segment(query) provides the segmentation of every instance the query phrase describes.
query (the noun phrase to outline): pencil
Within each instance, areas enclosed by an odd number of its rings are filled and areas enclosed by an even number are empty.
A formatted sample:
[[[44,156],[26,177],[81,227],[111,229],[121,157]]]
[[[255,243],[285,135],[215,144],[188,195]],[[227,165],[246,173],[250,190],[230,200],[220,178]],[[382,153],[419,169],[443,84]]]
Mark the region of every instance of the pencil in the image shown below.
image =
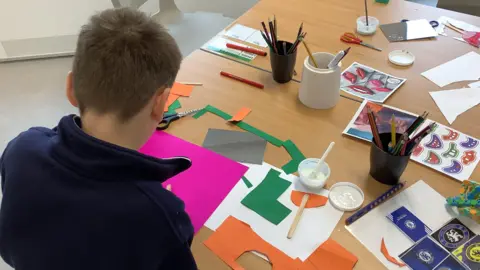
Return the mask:
[[[221,71],[220,74],[222,76],[224,76],[247,84],[261,89],[264,89],[264,85],[247,79],[243,78],[240,77],[223,71]]]
[[[269,43],[270,41],[270,45],[273,45],[271,44],[272,42],[269,36],[269,33],[264,22],[262,21],[261,23],[263,28],[265,32],[266,38],[267,36]]]
[[[383,146],[379,136],[378,129],[376,125],[375,117],[371,109],[367,105],[367,114],[369,122],[374,140],[375,144],[381,149],[383,150]]]
[[[278,37],[278,35],[277,28],[278,30],[277,25],[276,16],[274,15],[273,23],[274,25],[274,32],[275,38],[277,41]]]
[[[313,64],[315,68],[319,68],[318,67],[317,63],[312,54],[309,48],[304,40],[303,39],[301,40],[305,47],[310,58],[311,59]]]
[[[396,129],[395,116],[393,113],[391,121],[391,140],[392,146],[393,148],[396,144]]]
[[[277,41],[276,41],[274,33],[274,29],[272,21],[269,18],[269,25],[271,37],[272,42],[274,50],[278,55],[278,51],[276,46]]]
[[[287,55],[286,44],[285,40],[283,43],[284,56],[285,55]]]
[[[348,218],[346,219],[345,223],[347,226],[350,225],[360,218],[385,201],[399,191],[405,186],[406,182],[401,182],[391,188],[381,195],[376,199],[358,211]]]
[[[261,34],[264,39],[269,47],[269,48],[273,50],[273,47],[269,39],[265,36],[268,36],[262,32],[261,33]]]
[[[301,35],[303,27],[303,22],[302,22],[299,28],[297,35],[297,40],[300,35]]]
[[[267,54],[266,52],[252,48],[250,48],[234,44],[230,43],[228,43],[226,44],[227,48],[229,48],[234,49],[242,51],[251,53],[262,56],[266,56]]]

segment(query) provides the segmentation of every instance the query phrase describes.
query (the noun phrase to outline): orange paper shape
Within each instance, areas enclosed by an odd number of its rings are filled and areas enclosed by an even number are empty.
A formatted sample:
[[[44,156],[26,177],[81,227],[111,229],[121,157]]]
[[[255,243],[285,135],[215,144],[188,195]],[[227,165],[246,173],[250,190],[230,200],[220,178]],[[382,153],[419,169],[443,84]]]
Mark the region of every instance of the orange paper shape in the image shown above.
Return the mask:
[[[236,122],[242,121],[251,111],[251,109],[246,107],[244,107],[234,115],[229,121]]]
[[[167,101],[165,105],[164,112],[167,112],[170,105],[174,102],[179,98],[179,96],[174,94],[170,93],[168,97]]]
[[[373,112],[377,113],[382,110],[383,106],[382,105],[371,102],[368,102],[367,105]]]
[[[173,86],[170,91],[170,93],[175,95],[180,96],[189,97],[191,94],[194,87],[195,86],[187,85],[175,82]]]
[[[250,251],[256,251],[267,256],[271,264],[273,270],[321,270],[325,269],[346,270],[351,270],[359,259],[349,252],[333,240],[329,239],[320,246],[307,260],[303,262],[297,258],[294,260],[282,252],[265,241],[254,232],[249,225],[244,223],[233,217],[229,216],[222,224],[204,243],[208,248],[233,269],[238,270],[245,270],[235,261],[244,253]]]
[[[320,195],[309,193],[309,198],[305,207],[306,208],[314,208],[318,207],[323,206],[327,203],[328,199],[327,197]],[[292,203],[299,207],[301,203],[303,197],[306,193],[298,191],[293,190],[291,193],[291,199]]]
[[[400,262],[395,258],[390,255],[388,251],[384,242],[384,238],[382,238],[381,247],[381,251],[382,253],[386,258],[389,261],[400,267],[403,267],[407,265],[405,264]]]
[[[311,264],[319,270],[324,269],[347,270],[352,270],[358,260],[358,258],[332,239],[329,239],[323,243],[308,259]]]

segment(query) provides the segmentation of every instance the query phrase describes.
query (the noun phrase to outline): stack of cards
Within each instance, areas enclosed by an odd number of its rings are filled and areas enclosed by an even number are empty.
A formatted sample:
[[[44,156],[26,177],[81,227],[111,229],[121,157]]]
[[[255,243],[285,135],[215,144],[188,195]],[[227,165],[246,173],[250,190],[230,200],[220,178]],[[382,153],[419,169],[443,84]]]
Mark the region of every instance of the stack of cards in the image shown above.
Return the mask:
[[[405,235],[415,243],[414,245],[399,255],[399,258],[412,269],[417,270],[445,270],[449,269],[456,270],[480,270],[480,236],[475,235],[467,226],[457,219],[453,219],[432,234],[432,230],[410,211],[404,207],[400,207],[387,216]]]

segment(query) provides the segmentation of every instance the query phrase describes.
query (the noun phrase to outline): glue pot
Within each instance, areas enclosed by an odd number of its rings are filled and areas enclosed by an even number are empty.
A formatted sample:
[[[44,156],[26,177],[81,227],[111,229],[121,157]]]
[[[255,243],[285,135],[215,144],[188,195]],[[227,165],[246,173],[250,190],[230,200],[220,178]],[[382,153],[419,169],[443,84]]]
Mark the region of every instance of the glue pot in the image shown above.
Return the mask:
[[[323,188],[330,175],[330,168],[326,162],[322,162],[321,168],[319,172],[313,173],[315,170],[320,160],[321,159],[315,158],[309,158],[302,161],[299,165],[298,171],[300,176],[300,182],[307,187],[314,189]]]

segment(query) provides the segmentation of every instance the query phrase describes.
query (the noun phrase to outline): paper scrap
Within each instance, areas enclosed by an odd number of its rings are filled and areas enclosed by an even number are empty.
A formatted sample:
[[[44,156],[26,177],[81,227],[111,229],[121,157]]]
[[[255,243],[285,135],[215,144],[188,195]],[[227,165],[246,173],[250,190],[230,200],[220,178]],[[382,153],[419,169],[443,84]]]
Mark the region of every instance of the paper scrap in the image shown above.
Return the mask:
[[[251,111],[251,109],[246,107],[244,107],[240,109],[229,121],[236,122],[242,121]]]
[[[245,173],[247,171],[247,167],[211,151],[183,140],[167,133],[157,130],[140,150],[141,153],[158,158],[186,157],[191,160],[192,166],[187,170],[164,182],[164,186],[171,184],[174,188],[175,195],[184,201],[186,211],[189,215],[196,233],[203,226],[206,221],[232,189]]]
[[[441,16],[437,21],[439,22],[439,26],[435,29],[439,34],[444,34],[445,24],[449,23],[455,27],[466,31],[479,32],[480,32],[480,28],[462,21],[453,19],[445,16]]]
[[[172,105],[179,97],[180,96],[170,93],[168,97],[165,105],[164,112],[167,112],[169,109],[170,105]]]
[[[274,137],[269,134],[258,129],[242,121],[235,124],[237,125],[237,126],[264,139],[274,145],[278,147],[282,145],[283,143],[284,142]],[[232,118],[232,116],[211,105],[207,105],[205,108],[198,112],[192,117],[196,119],[197,119],[205,114],[206,112],[210,112],[219,116],[225,120],[228,120]]]
[[[476,82],[468,84],[469,87],[472,88],[480,88],[480,81],[479,81],[477,82]]]
[[[245,184],[247,187],[248,188],[249,188],[253,187],[252,183],[244,176],[242,176],[242,179]]]
[[[187,85],[175,82],[172,88],[170,93],[176,95],[180,96],[189,97],[194,87],[195,86],[189,85]]]
[[[264,154],[266,149],[267,141],[249,132],[235,131],[216,129],[209,129],[202,146],[224,156],[240,162],[244,162],[254,164],[262,164],[264,159]]]
[[[303,262],[298,259],[294,259],[287,256],[282,252],[265,241],[254,232],[249,225],[240,221],[230,215],[223,223],[204,243],[208,248],[233,269],[245,269],[235,261],[245,252],[253,251],[257,252],[267,257],[272,266],[272,270],[320,270],[324,269],[347,270],[352,270],[358,260],[358,258],[352,254],[332,239],[329,239],[316,250],[312,254],[307,260]]]
[[[323,206],[327,203],[328,199],[327,197],[320,195],[309,193],[309,198],[305,207],[306,208],[314,208],[318,207]],[[291,202],[297,206],[300,206],[303,196],[308,193],[292,190],[291,195]]]
[[[472,108],[480,103],[480,88],[464,88],[462,89],[458,89],[446,90],[442,91],[430,92],[430,94],[437,105],[449,123],[451,125],[459,115]]]
[[[268,46],[264,39],[263,38],[260,31],[240,24],[235,24],[234,26],[229,29],[225,32],[225,36],[226,36],[240,40],[244,41],[245,42],[257,45],[257,46],[266,47]]]
[[[286,254],[293,259],[298,257],[301,261],[305,261],[318,247],[328,239],[344,212],[337,210],[329,201],[322,207],[305,209],[302,216],[302,222],[299,223],[295,235],[292,239],[287,239],[287,234],[294,219],[295,215],[290,213],[284,221],[277,225],[273,224],[248,208],[242,205],[241,201],[253,188],[248,188],[241,180],[232,190],[211,216],[205,224],[210,230],[216,230],[228,216],[232,216],[250,225],[253,231],[257,234],[264,240]],[[312,193],[307,188],[301,185],[295,175],[287,175],[281,172],[280,176],[293,184],[278,198],[279,202],[291,209],[298,208],[291,202],[291,191],[295,190]],[[260,184],[271,169],[280,171],[280,169],[270,165],[267,162],[261,165],[244,164],[250,167],[245,176],[250,181],[254,188]],[[321,188],[316,194],[328,197],[329,191]]]
[[[390,220],[386,219],[385,216],[402,206],[407,208],[421,219],[426,225],[435,230],[441,227],[457,215],[450,211],[445,206],[445,198],[422,180],[418,180],[412,185],[375,208],[352,224],[344,227],[358,240],[388,269],[393,270],[400,269],[397,265],[392,264],[382,253],[379,244],[384,236],[388,236],[387,240],[389,243],[388,250],[390,254],[399,254],[411,247],[414,243],[400,230],[395,227]],[[476,234],[480,233],[480,225],[473,220],[465,217],[458,218]],[[427,200],[430,203],[426,204]]]
[[[272,269],[283,270],[294,270],[298,269],[297,262],[263,240],[251,230],[250,226],[230,216],[223,223],[204,243],[205,245],[229,266],[233,269],[244,269],[235,260],[245,252],[256,251],[268,257],[268,259],[272,265]]]
[[[476,80],[480,79],[480,55],[475,52],[471,52],[422,73],[422,75],[440,87],[443,87],[449,84],[456,82],[472,80]]]
[[[180,108],[181,108],[181,104],[178,99],[174,101],[168,108],[168,113],[176,113],[176,110]]]
[[[280,172],[271,169],[263,181],[241,201],[242,204],[266,219],[276,225],[283,221],[292,211],[277,200],[287,189],[292,183],[280,177]]]
[[[395,258],[390,255],[386,247],[384,240],[384,238],[382,238],[381,247],[381,251],[383,255],[384,255],[387,260],[400,267],[403,267],[407,265],[405,264],[400,262]]]
[[[286,174],[290,174],[296,172],[301,161],[302,162],[306,158],[303,154],[294,143],[290,140],[286,140],[283,144],[283,146],[291,156],[292,160],[290,161],[282,167]]]

